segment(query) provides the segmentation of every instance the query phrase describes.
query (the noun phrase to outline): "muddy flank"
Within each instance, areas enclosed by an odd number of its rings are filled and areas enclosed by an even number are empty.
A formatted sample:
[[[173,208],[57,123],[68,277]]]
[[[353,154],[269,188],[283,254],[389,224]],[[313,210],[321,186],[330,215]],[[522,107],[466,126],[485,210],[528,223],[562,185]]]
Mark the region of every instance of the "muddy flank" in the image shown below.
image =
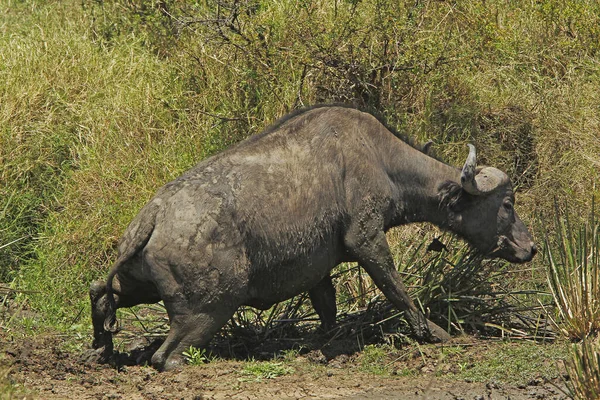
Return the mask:
[[[356,352],[357,345],[345,340],[324,342],[321,335],[314,334],[300,343],[281,340],[272,340],[254,349],[248,357],[257,361],[246,361],[232,357],[214,359],[202,365],[185,367],[181,370],[161,373],[150,367],[141,365],[126,365],[147,360],[156,344],[146,349],[140,344],[129,343],[129,353],[120,353],[118,367],[97,364],[89,359],[89,353],[82,338],[80,346],[71,344],[74,340],[61,335],[15,336],[3,331],[0,338],[0,371],[7,381],[2,387],[9,387],[13,394],[3,398],[22,399],[309,399],[315,398],[330,399],[567,399],[557,387],[541,378],[534,378],[523,384],[510,384],[498,383],[491,379],[485,383],[456,378],[461,364],[450,357],[440,358],[440,346],[423,346],[408,344],[384,362],[379,358],[382,347],[370,347]],[[471,337],[461,337],[452,346],[473,355],[490,346],[489,342],[479,341]]]

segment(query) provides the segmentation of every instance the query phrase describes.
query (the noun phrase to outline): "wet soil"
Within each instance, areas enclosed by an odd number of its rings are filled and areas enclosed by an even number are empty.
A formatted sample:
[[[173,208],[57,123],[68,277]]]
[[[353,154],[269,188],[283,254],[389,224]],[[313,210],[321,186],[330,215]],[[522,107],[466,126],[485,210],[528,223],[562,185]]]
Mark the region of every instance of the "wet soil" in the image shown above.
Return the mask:
[[[0,372],[4,370],[15,394],[7,398],[47,399],[191,399],[416,399],[564,399],[568,398],[551,382],[535,379],[525,385],[514,385],[489,382],[472,382],[456,379],[449,364],[437,363],[434,357],[420,351],[398,359],[386,365],[388,373],[380,374],[365,371],[365,360],[349,341],[323,341],[322,336],[315,335],[298,346],[298,341],[271,340],[250,353],[251,358],[269,360],[286,366],[286,374],[271,379],[249,375],[244,371],[249,362],[235,357],[224,357],[199,366],[188,366],[178,371],[160,373],[148,366],[136,365],[148,358],[156,344],[145,347],[139,343],[129,343],[129,353],[121,353],[118,365],[101,365],[88,358],[89,351],[83,337],[79,346],[74,344],[73,338],[55,334],[30,336],[15,335],[8,332],[0,332]],[[475,338],[467,337],[457,341],[469,341],[468,351],[477,352],[480,344]],[[300,350],[289,351],[293,347]]]

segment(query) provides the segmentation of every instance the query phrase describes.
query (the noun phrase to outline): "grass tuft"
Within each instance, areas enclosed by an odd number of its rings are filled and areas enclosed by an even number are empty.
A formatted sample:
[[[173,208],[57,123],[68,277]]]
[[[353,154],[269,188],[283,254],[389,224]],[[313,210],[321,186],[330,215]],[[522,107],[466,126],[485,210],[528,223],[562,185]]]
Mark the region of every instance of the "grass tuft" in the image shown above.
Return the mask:
[[[395,349],[388,346],[367,345],[363,349],[358,359],[359,367],[360,370],[375,375],[388,375],[392,372],[389,366],[389,354],[393,352]]]
[[[582,340],[600,331],[600,222],[596,219],[593,209],[588,221],[576,226],[571,225],[566,213],[562,216],[556,204],[555,209],[556,234],[554,238],[545,237],[545,254],[548,264],[548,282],[557,306],[558,318],[556,324],[559,330],[567,337],[573,340]]]
[[[294,372],[293,368],[284,364],[283,362],[278,362],[268,361],[260,362],[252,360],[245,365],[241,373],[246,377],[240,379],[243,381],[248,380],[257,381],[261,381],[264,379],[273,379],[281,376],[288,375]]]
[[[566,383],[571,397],[578,400],[596,400],[600,399],[600,345],[598,339],[592,339],[588,338],[581,341],[581,343],[573,344],[570,351],[569,358],[565,363],[566,369],[570,379]]]
[[[186,361],[190,365],[199,366],[214,360],[214,357],[207,353],[205,348],[200,349],[193,347],[195,346],[191,346],[188,350],[182,353]]]
[[[10,377],[11,369],[0,365],[0,400],[28,400],[34,398],[30,395],[25,395],[22,388],[21,388],[13,382]]]

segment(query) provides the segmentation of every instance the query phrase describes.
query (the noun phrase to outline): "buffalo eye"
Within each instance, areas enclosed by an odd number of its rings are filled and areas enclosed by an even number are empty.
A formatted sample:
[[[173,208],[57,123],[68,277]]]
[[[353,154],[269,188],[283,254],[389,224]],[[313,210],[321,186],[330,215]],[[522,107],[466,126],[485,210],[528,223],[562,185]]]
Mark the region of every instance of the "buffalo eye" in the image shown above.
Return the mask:
[[[504,208],[508,211],[512,211],[513,209],[513,205],[511,201],[505,201],[503,204]]]

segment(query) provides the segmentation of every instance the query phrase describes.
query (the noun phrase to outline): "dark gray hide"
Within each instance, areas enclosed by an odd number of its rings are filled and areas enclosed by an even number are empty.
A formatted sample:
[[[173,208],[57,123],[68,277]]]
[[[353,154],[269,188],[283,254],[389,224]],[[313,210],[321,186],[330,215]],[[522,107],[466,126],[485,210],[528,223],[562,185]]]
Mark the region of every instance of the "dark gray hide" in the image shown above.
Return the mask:
[[[420,152],[396,137],[372,115],[344,107],[320,106],[286,117],[270,129],[200,163],[180,177],[164,186],[129,225],[120,242],[118,258],[106,282],[93,282],[90,292],[94,330],[94,347],[104,359],[112,354],[112,335],[116,330],[115,309],[163,300],[170,320],[170,331],[166,340],[151,359],[157,369],[170,369],[182,364],[182,352],[191,346],[204,347],[242,304],[264,309],[307,290],[325,328],[334,326],[336,317],[335,292],[329,273],[338,263],[356,261],[366,270],[388,299],[405,314],[417,338],[432,341],[447,340],[448,334],[423,316],[410,299],[393,263],[385,233],[391,227],[418,221],[428,221],[459,234],[483,252],[515,262],[526,262],[534,256],[535,248],[529,233],[514,211],[512,186],[506,175],[495,169],[476,169],[474,147],[461,175],[461,170],[442,163]]]

